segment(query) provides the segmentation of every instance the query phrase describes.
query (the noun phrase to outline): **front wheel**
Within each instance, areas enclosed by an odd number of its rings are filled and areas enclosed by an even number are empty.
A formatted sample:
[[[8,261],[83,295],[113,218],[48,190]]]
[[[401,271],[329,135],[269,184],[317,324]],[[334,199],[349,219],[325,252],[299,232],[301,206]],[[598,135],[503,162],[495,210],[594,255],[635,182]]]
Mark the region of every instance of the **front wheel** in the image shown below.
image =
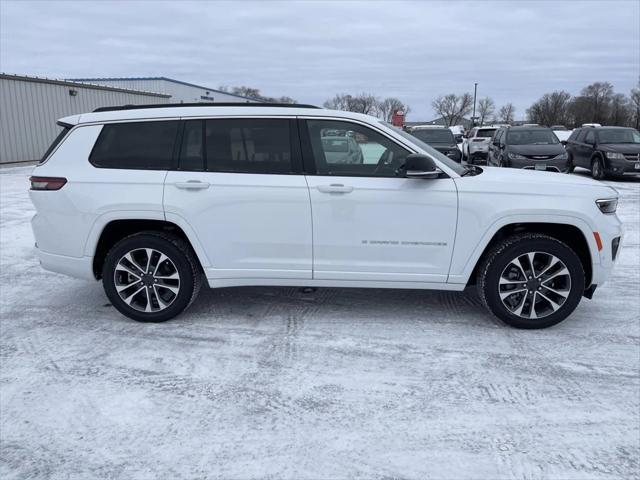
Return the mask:
[[[201,285],[202,273],[189,245],[179,237],[162,232],[149,231],[135,234],[120,240],[107,254],[103,267],[103,284],[105,291],[113,306],[126,316],[140,322],[161,322],[171,319],[187,308],[196,297]]]
[[[599,157],[596,157],[592,162],[591,174],[594,179],[601,180],[605,178],[605,173],[602,161]]]
[[[568,159],[566,173],[573,173],[575,168],[575,166],[573,162],[573,158],[571,154],[569,154],[569,158]]]
[[[487,308],[495,315],[508,325],[518,328],[532,329],[545,328],[559,323],[572,313],[577,306],[585,289],[585,276],[582,264],[576,253],[564,243],[547,235],[531,233],[524,233],[507,238],[499,243],[488,253],[480,267],[477,282],[480,296]]]

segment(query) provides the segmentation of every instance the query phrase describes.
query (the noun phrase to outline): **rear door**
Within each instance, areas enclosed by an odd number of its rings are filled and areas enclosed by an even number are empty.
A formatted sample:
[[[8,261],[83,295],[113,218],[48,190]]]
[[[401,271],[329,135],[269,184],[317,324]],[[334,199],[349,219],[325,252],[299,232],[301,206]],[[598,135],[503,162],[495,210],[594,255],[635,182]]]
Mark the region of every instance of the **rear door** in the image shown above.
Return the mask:
[[[358,123],[340,120],[307,119],[300,123],[304,146],[305,164],[310,171],[315,168],[315,173],[307,176],[313,212],[314,279],[367,281],[446,282],[454,243],[457,217],[457,191],[453,180],[449,178],[430,180],[399,177],[396,172],[410,152],[380,132]],[[330,135],[341,135],[354,139],[362,153],[363,162],[353,163],[346,157],[340,160],[325,139]],[[305,162],[309,156],[313,159],[310,165]]]
[[[194,232],[203,248],[208,261],[206,272],[208,279],[246,279],[277,278],[310,279],[312,274],[311,209],[307,184],[301,172],[301,157],[295,120],[290,118],[262,118],[225,118],[184,121],[179,157],[180,161],[179,170],[169,172],[165,182],[164,208],[168,219],[186,222]]]

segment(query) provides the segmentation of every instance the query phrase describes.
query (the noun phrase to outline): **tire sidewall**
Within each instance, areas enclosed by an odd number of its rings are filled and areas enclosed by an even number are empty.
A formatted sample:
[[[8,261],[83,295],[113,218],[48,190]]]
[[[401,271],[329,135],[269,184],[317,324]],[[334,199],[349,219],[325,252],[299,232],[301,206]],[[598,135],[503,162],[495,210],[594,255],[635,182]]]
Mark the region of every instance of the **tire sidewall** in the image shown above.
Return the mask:
[[[594,179],[601,180],[605,177],[604,172],[604,166],[600,157],[595,157],[592,162],[592,166],[591,170],[592,176]],[[596,168],[597,165],[597,170]]]
[[[580,259],[569,247],[557,241],[542,239],[534,239],[526,241],[520,241],[508,247],[497,255],[488,268],[485,283],[485,296],[487,304],[493,313],[506,323],[517,328],[532,329],[545,328],[559,323],[572,313],[579,303],[585,288],[585,275]],[[528,319],[522,318],[512,313],[503,305],[498,293],[498,282],[503,271],[510,261],[519,256],[533,251],[552,254],[561,260],[566,266],[570,273],[571,281],[571,290],[567,299],[559,310],[541,319]]]
[[[113,306],[124,315],[137,321],[144,322],[163,322],[175,317],[187,307],[191,301],[194,289],[194,273],[192,267],[185,254],[172,242],[159,236],[148,234],[139,234],[124,239],[117,243],[108,254],[103,265],[103,284],[105,291]],[[118,261],[128,252],[139,248],[152,248],[166,255],[174,264],[180,276],[180,289],[176,298],[170,306],[163,310],[149,313],[141,312],[130,307],[122,300],[116,290],[114,280],[114,271]]]

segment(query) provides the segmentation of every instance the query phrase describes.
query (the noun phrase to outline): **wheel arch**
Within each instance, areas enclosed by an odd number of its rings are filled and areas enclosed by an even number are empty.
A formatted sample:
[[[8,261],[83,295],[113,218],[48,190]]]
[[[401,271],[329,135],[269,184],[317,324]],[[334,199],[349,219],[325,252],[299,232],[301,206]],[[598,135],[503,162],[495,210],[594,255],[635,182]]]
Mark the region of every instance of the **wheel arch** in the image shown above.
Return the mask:
[[[93,273],[96,279],[100,279],[102,274],[102,267],[108,252],[119,240],[136,233],[146,231],[157,231],[170,233],[184,240],[192,249],[199,264],[201,271],[204,271],[204,267],[208,266],[208,260],[201,255],[202,250],[198,242],[194,244],[194,238],[188,234],[189,232],[176,223],[155,218],[121,218],[108,220],[98,229],[98,233],[92,243],[87,245],[87,249],[90,251],[89,256],[93,256]]]
[[[590,244],[591,239],[594,243],[593,235],[588,237],[584,229],[574,223],[534,221],[520,221],[502,225],[492,234],[480,252],[473,260],[472,266],[466,279],[467,285],[475,284],[479,266],[485,257],[496,243],[515,234],[528,232],[535,233],[543,233],[559,240],[566,244],[576,252],[583,266],[585,273],[585,285],[590,287],[593,276],[593,250]]]

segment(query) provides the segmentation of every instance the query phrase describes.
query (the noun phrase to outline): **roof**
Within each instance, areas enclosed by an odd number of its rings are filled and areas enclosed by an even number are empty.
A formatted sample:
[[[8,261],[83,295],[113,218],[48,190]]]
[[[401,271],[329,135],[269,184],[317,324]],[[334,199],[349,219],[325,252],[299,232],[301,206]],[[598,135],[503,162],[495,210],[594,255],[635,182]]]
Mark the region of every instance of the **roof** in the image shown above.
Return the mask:
[[[290,103],[259,103],[255,104],[245,103],[237,103],[211,102],[207,103],[199,102],[197,103],[173,103],[159,104],[137,105],[128,105],[101,107],[95,109],[93,112],[100,112],[115,111],[140,109],[161,108],[165,108],[202,107],[258,107],[262,108],[269,107],[298,108],[307,108],[318,109],[319,107],[313,105]]]
[[[251,100],[258,102],[263,102],[263,100],[252,97],[250,97],[239,95],[213,88],[203,86],[161,76],[162,77],[115,77],[93,78],[82,78],[68,79],[69,81],[82,82],[109,81],[165,81],[183,85],[189,86],[219,93],[244,99]]]
[[[81,82],[77,82],[70,80],[56,79],[44,77],[33,76],[14,74],[0,73],[0,79],[12,80],[39,83],[51,84],[81,88],[127,93],[141,95],[165,98],[170,98],[172,95],[141,90],[137,90],[118,87],[108,86]]]
[[[359,120],[370,122],[373,117],[367,115],[351,112],[323,109],[303,105],[269,106],[246,104],[242,104],[231,106],[219,106],[203,104],[198,106],[190,106],[160,107],[103,111],[87,113],[63,118],[60,122],[71,125],[83,123],[104,122],[149,119],[187,118],[210,117],[246,117],[275,116],[292,117],[296,116],[341,118]]]

